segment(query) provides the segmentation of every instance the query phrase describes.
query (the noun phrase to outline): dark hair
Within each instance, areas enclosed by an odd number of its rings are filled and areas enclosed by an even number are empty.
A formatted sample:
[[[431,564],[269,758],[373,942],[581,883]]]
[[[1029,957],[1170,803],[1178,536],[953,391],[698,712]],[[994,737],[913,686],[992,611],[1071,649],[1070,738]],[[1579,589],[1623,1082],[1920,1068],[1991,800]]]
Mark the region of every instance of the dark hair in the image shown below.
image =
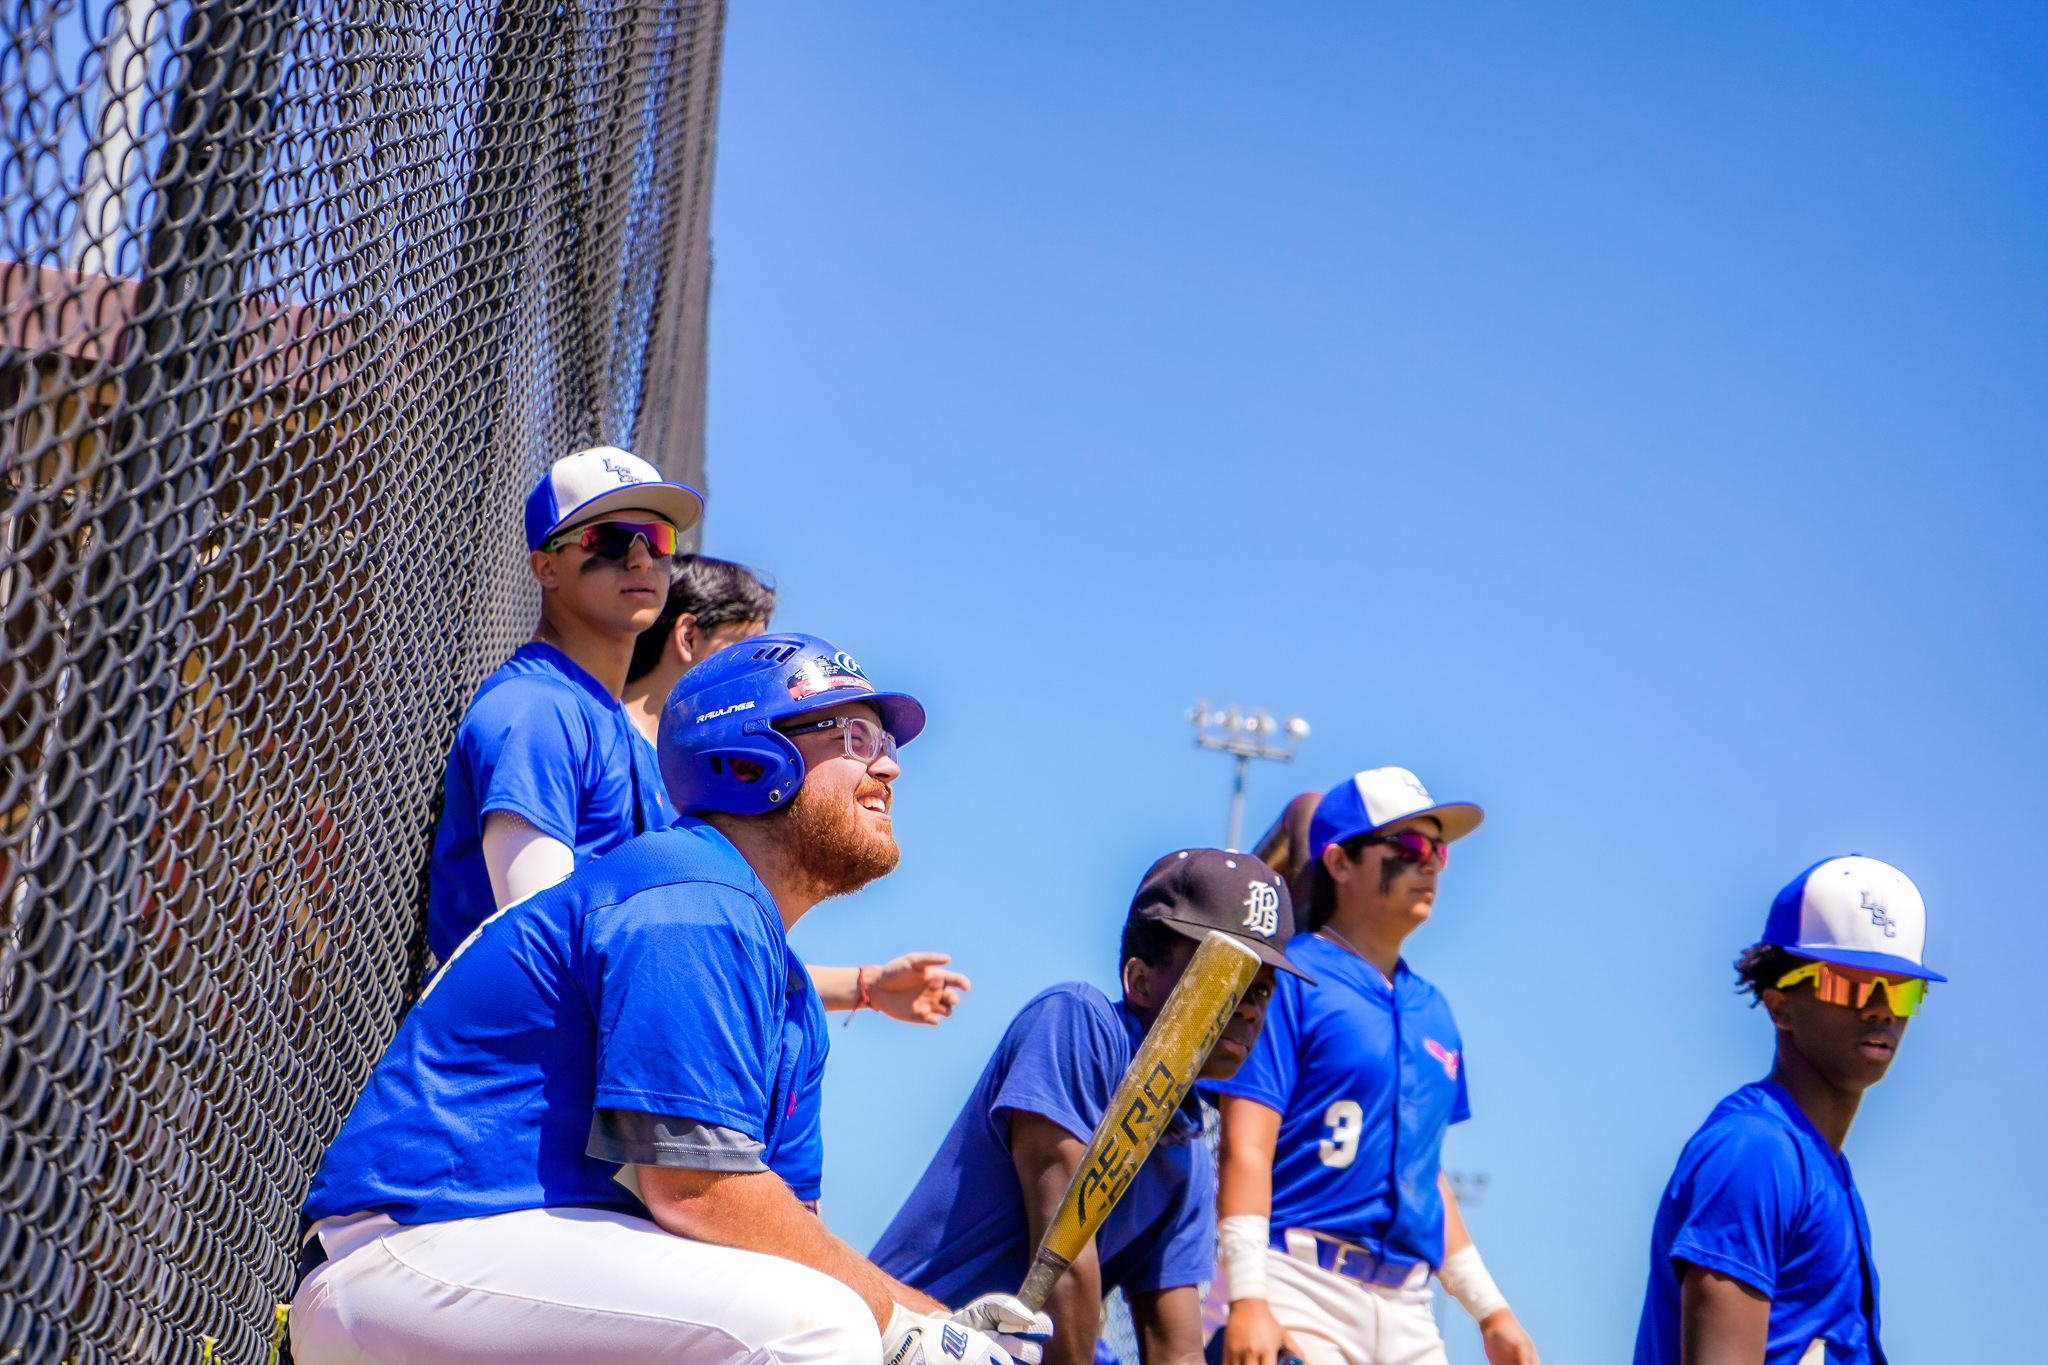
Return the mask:
[[[777,604],[774,581],[747,566],[703,555],[689,554],[676,557],[669,596],[657,621],[637,637],[627,679],[630,683],[657,668],[676,621],[684,614],[692,615],[700,632],[736,622],[769,621]]]
[[[1738,977],[1737,993],[1749,993],[1752,997],[1752,1008],[1761,1001],[1761,991],[1774,987],[1779,979],[1808,960],[1793,953],[1778,945],[1759,942],[1743,950],[1733,964]]]
[[[1327,923],[1337,908],[1336,883],[1319,855],[1313,861],[1310,869],[1311,893],[1305,932],[1314,932]],[[1338,845],[1348,860],[1356,863],[1372,834],[1371,830],[1341,841]]]
[[[1195,941],[1167,924],[1158,920],[1127,919],[1122,935],[1118,971],[1120,977],[1123,965],[1134,957],[1152,967],[1160,967],[1169,960],[1177,944]]]

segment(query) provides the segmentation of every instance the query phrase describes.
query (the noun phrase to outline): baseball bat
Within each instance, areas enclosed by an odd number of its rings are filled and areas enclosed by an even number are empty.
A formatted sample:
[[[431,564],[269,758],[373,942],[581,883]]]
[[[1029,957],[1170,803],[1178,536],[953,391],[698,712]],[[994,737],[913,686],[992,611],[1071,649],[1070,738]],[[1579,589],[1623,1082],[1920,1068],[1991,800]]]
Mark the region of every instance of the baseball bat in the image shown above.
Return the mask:
[[[1263,964],[1258,955],[1233,936],[1210,930],[1157,1016],[1095,1130],[1056,1213],[1046,1229],[1018,1297],[1034,1311],[1042,1310],[1056,1283],[1087,1244],[1141,1168]]]

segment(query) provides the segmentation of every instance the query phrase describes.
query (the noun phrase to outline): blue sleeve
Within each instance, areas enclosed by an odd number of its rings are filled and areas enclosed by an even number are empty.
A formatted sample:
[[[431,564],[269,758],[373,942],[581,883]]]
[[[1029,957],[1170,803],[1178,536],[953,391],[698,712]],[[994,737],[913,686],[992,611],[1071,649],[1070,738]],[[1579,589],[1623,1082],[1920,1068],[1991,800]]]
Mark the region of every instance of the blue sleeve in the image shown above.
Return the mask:
[[[1201,1088],[1210,1093],[1251,1099],[1283,1115],[1287,1113],[1299,1071],[1303,1029],[1304,987],[1299,977],[1279,972],[1260,1035],[1239,1071],[1227,1081],[1205,1082]]]
[[[458,742],[476,800],[478,834],[491,811],[513,813],[548,836],[575,848],[577,819],[591,745],[586,724],[575,706],[541,683],[513,679],[480,697],[464,719]]]
[[[989,1102],[989,1118],[999,1132],[1005,1127],[1007,1110],[1041,1114],[1086,1143],[1107,1106],[1121,1074],[1115,1031],[1122,1027],[1115,1015],[1098,1009],[1076,994],[1059,990],[1033,1001],[1012,1023],[1000,1047],[1011,1056],[1007,1072]]]
[[[581,967],[597,1024],[596,1106],[675,1116],[723,1126],[764,1142],[768,1104],[782,1057],[783,996],[788,988],[785,949],[769,939],[764,909],[739,889],[713,883],[687,883],[653,888],[591,917]]]
[[[1456,1094],[1449,1123],[1454,1124],[1465,1122],[1471,1118],[1471,1111],[1469,1103],[1468,1084],[1469,1057],[1460,1040],[1459,1065],[1455,1084]]]
[[[1774,1295],[1789,1222],[1802,1205],[1798,1158],[1785,1134],[1766,1121],[1725,1123],[1696,1135],[1680,1162],[1685,1171],[1675,1195],[1676,1228],[1668,1256],[1728,1275],[1768,1296]]]
[[[1123,1281],[1123,1289],[1128,1293],[1198,1285],[1213,1278],[1217,1263],[1217,1241],[1214,1192],[1216,1181],[1213,1160],[1205,1142],[1199,1136],[1192,1141],[1191,1173],[1170,1221],[1162,1227],[1149,1253]]]

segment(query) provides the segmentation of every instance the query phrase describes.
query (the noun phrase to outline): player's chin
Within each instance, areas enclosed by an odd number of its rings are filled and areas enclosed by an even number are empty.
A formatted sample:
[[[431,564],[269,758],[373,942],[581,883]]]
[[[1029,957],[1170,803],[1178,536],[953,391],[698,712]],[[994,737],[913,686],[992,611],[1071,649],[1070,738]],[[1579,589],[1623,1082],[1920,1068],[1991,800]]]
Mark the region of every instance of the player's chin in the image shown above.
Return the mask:
[[[1234,1076],[1249,1056],[1250,1046],[1244,1041],[1226,1036],[1219,1039],[1199,1074],[1199,1078],[1205,1080],[1225,1080]]]

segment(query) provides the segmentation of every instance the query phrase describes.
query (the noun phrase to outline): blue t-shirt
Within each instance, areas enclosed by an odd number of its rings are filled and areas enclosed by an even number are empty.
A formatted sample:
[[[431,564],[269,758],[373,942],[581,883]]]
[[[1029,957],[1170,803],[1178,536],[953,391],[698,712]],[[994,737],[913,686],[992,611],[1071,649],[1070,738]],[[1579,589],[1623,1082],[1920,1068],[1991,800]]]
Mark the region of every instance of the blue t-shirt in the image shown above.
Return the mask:
[[[482,850],[483,824],[490,812],[508,811],[572,849],[577,867],[612,850],[636,834],[674,824],[653,751],[633,727],[620,702],[571,659],[549,644],[527,643],[481,684],[460,725],[445,768],[443,805],[431,853],[427,941],[442,962],[496,907]]]
[[[1363,1247],[1384,1261],[1441,1265],[1444,1215],[1438,1182],[1442,1138],[1449,1125],[1470,1118],[1462,1041],[1448,1003],[1435,987],[1399,962],[1391,989],[1374,965],[1324,938],[1304,933],[1289,942],[1286,955],[1316,979],[1314,985],[1288,973],[1279,974],[1260,1038],[1233,1079],[1203,1084],[1209,1090],[1256,1101],[1282,1114],[1274,1155],[1271,1224],[1276,1247],[1288,1228],[1314,1229]]]
[[[1064,983],[1040,992],[1013,1020],[930,1165],[870,1255],[874,1263],[903,1282],[947,1303],[962,1303],[989,1292],[1014,1293],[1025,1277],[1033,1254],[1023,1196],[1006,1137],[1012,1110],[1040,1114],[1086,1143],[1144,1035],[1131,1011],[1084,983]],[[1210,1278],[1214,1261],[1213,1165],[1190,1096],[1095,1237],[1104,1291],[1120,1285],[1129,1293],[1197,1284]]]
[[[307,1218],[380,1210],[402,1223],[436,1222],[538,1207],[605,1207],[645,1216],[641,1205],[612,1179],[619,1165],[586,1155],[599,1108],[677,1117],[736,1131],[763,1145],[762,1159],[803,1199],[816,1199],[822,1166],[819,1095],[829,1039],[823,1009],[767,891],[723,834],[692,819],[669,831],[649,834],[494,917],[444,966],[384,1053],[313,1179],[304,1208]]]
[[[1795,1365],[1816,1337],[1824,1339],[1828,1365],[1885,1365],[1879,1338],[1879,1292],[1866,1214],[1845,1158],[1835,1152],[1793,1100],[1779,1086],[1764,1080],[1743,1087],[1722,1101],[1688,1142],[1662,1198],[1653,1228],[1649,1281],[1635,1349],[1635,1365],[1677,1365],[1680,1359],[1680,1284],[1672,1260],[1679,1259],[1739,1280],[1771,1298],[1765,1361],[1770,1365]]]

